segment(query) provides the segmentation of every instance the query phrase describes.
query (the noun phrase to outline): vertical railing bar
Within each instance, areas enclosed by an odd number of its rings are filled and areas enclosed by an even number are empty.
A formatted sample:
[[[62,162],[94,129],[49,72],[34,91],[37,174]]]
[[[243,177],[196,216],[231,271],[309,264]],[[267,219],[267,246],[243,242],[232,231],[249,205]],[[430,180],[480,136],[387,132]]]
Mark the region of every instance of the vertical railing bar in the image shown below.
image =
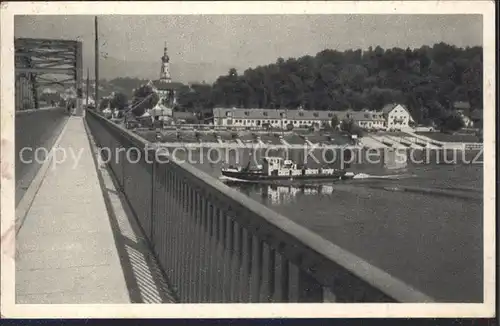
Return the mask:
[[[209,294],[208,298],[210,303],[216,302],[215,300],[216,292],[214,279],[215,277],[214,263],[215,258],[213,254],[215,249],[214,243],[215,239],[214,238],[214,217],[213,213],[214,213],[213,205],[210,201],[207,206],[208,206],[207,214],[208,218],[208,233],[209,237],[208,239],[209,244],[208,249],[209,247],[208,264],[208,284]]]
[[[213,283],[213,287],[214,292],[212,297],[215,302],[221,302],[221,280],[219,272],[219,257],[220,259],[219,250],[219,232],[220,234],[219,225],[219,221],[218,208],[212,204],[212,212],[213,216],[212,225],[213,230],[212,237],[212,259],[211,263],[213,272],[212,277]]]
[[[187,246],[186,221],[187,216],[186,211],[187,203],[187,184],[186,180],[183,176],[180,180],[180,188],[179,199],[181,208],[178,217],[179,221],[180,229],[179,237],[181,245],[180,254],[180,265],[181,265],[179,282],[182,284],[182,294],[184,299],[183,301],[187,303],[189,302],[189,291],[188,284],[189,280],[188,278],[187,263],[188,257]]]
[[[190,229],[192,234],[191,237],[191,268],[191,295],[192,299],[191,302],[196,303],[197,299],[196,290],[198,286],[197,280],[198,280],[199,263],[198,256],[198,243],[199,237],[197,225],[197,221],[196,194],[196,190],[193,185],[190,192],[191,204]]]
[[[170,168],[168,163],[164,163],[166,191],[165,196],[167,200],[165,204],[165,208],[166,214],[165,218],[167,222],[165,231],[168,235],[166,246],[169,253],[168,266],[166,266],[169,271],[169,280],[173,285],[173,272],[172,274],[173,264],[172,264],[174,257],[174,248],[173,244],[174,240],[173,224],[172,219],[172,212],[171,212],[173,200],[172,195],[172,182],[171,177]]]
[[[223,302],[223,283],[224,281],[222,275],[222,270],[221,268],[222,262],[221,258],[222,252],[221,253],[222,247],[220,242],[221,238],[221,211],[218,207],[214,207],[214,219],[215,233],[216,231],[215,238],[215,249],[214,253],[215,262],[216,290],[216,302]]]
[[[163,173],[164,187],[162,197],[162,210],[163,214],[160,216],[158,228],[159,228],[158,237],[161,238],[165,237],[165,256],[159,259],[164,259],[164,270],[168,277],[171,282],[171,275],[170,271],[171,265],[170,263],[172,254],[171,249],[170,240],[171,242],[171,233],[170,216],[169,209],[170,205],[169,180],[167,168],[167,164],[161,164]],[[164,228],[159,229],[161,225],[164,225]],[[165,223],[161,223],[162,220]]]
[[[170,171],[171,179],[171,190],[170,194],[171,200],[171,206],[170,210],[172,226],[172,246],[173,250],[172,265],[172,275],[176,290],[180,300],[182,302],[180,290],[177,277],[178,271],[178,264],[179,246],[177,230],[178,224],[177,226],[176,211],[177,199],[176,192],[178,191],[177,186],[177,178],[173,171]]]
[[[212,291],[211,290],[211,268],[210,264],[211,260],[211,253],[210,249],[211,237],[210,233],[211,231],[211,227],[210,208],[209,199],[205,196],[205,206],[204,210],[205,220],[205,246],[206,250],[204,267],[205,265],[205,291],[206,289],[205,298],[205,302],[210,302],[211,298],[210,296]]]
[[[235,219],[233,226],[234,237],[233,238],[234,247],[233,248],[234,254],[233,258],[234,264],[234,302],[238,303],[240,300],[239,294],[240,288],[240,281],[241,277],[240,273],[241,269],[240,256],[239,252],[241,251],[240,245],[240,241],[239,224]]]
[[[120,190],[123,191],[124,191],[125,177],[125,171],[126,161],[124,155],[125,157],[125,152],[121,151],[119,151],[118,154],[120,161],[121,162],[125,162],[121,164],[121,174],[122,172],[121,179]]]
[[[158,207],[157,199],[158,201],[159,183],[158,177],[159,177],[157,169],[156,162],[152,161],[152,163],[147,163],[150,167],[151,175],[151,188],[150,211],[150,245],[154,252],[158,252],[158,249],[155,249],[158,244],[156,242],[154,236],[154,226],[155,216],[158,211]]]
[[[195,238],[194,241],[195,246],[194,251],[195,254],[194,259],[194,273],[195,281],[194,295],[195,299],[194,303],[202,303],[202,290],[203,282],[202,284],[203,264],[203,237],[201,203],[201,198],[200,193],[198,188],[194,188],[193,191],[194,213],[195,218],[194,221]]]
[[[192,289],[194,285],[193,264],[193,242],[194,238],[193,219],[193,212],[191,192],[192,187],[189,179],[185,179],[186,189],[186,212],[184,218],[185,232],[184,236],[186,243],[186,268],[185,272],[187,276],[186,282],[187,290],[187,295],[189,298],[189,303],[193,302]]]
[[[264,245],[262,240],[256,239],[255,262],[254,267],[255,271],[254,278],[254,282],[252,288],[253,296],[256,302],[261,302],[260,293],[261,295],[261,288],[263,281],[262,273],[263,267],[263,255]]]
[[[158,167],[157,171],[161,171],[161,178],[159,183],[161,191],[158,196],[159,206],[159,214],[156,220],[158,225],[155,225],[157,233],[156,239],[161,242],[162,253],[157,253],[160,258],[163,262],[163,271],[169,276],[168,268],[170,267],[168,263],[170,255],[171,255],[169,243],[170,239],[170,223],[168,213],[168,203],[167,205],[168,197],[167,189],[168,183],[166,169],[166,165],[158,162]],[[167,279],[170,281],[170,278]]]
[[[230,268],[230,302],[233,303],[237,302],[237,295],[236,297],[237,289],[237,265],[238,267],[237,258],[236,248],[237,236],[235,231],[236,223],[231,216],[228,220],[228,242],[229,246]]]
[[[179,202],[180,196],[182,192],[182,182],[180,177],[176,175],[175,180],[175,189],[174,187],[175,200],[174,204],[175,210],[175,214],[174,218],[176,222],[176,262],[175,260],[176,268],[176,283],[178,287],[179,295],[181,302],[185,302],[184,288],[181,277],[182,277],[182,254],[183,256],[182,247],[182,235],[181,216],[180,218],[181,210],[181,203]]]
[[[204,284],[203,282],[204,268],[205,268],[203,259],[205,255],[205,248],[204,239],[205,233],[203,227],[203,199],[201,190],[196,191],[196,198],[198,210],[198,225],[197,223],[198,231],[198,288],[197,292],[198,302],[201,303],[203,302],[203,288]]]
[[[190,243],[192,235],[190,234],[189,229],[190,216],[189,215],[189,184],[187,179],[183,179],[183,193],[182,200],[184,204],[184,208],[182,216],[182,232],[183,248],[182,252],[183,262],[183,283],[185,284],[186,302],[191,302],[189,297],[190,285],[191,280],[190,277],[189,258],[190,260]]]
[[[280,274],[280,288],[281,302],[288,302],[289,300],[289,277],[290,279],[289,270],[289,262],[284,256],[280,255],[280,261],[281,265]]]
[[[272,302],[274,301],[275,289],[275,272],[276,264],[275,257],[276,253],[275,250],[268,246],[269,259],[269,263],[267,267],[267,277],[268,281],[266,290],[268,298],[267,299],[268,302]]]
[[[183,230],[183,234],[182,239],[184,240],[183,257],[184,257],[183,282],[186,286],[186,302],[190,303],[191,301],[190,293],[191,287],[190,261],[191,256],[190,248],[190,244],[192,236],[189,231],[190,231],[190,218],[189,199],[190,201],[189,192],[189,185],[188,180],[184,179],[184,185],[183,202],[185,203],[185,207],[182,218]]]
[[[238,252],[237,250],[238,259],[238,302],[244,302],[245,281],[244,268],[243,253],[244,255],[244,229],[243,227],[239,222],[237,231],[238,235]]]
[[[200,196],[201,221],[202,241],[202,253],[203,251],[200,268],[202,269],[202,281],[201,285],[202,291],[202,302],[207,302],[208,295],[207,294],[207,284],[208,276],[207,278],[208,266],[208,262],[207,264],[209,254],[208,249],[208,245],[207,238],[208,240],[207,219],[207,214],[206,216],[207,208],[207,200],[202,193]]]
[[[173,182],[174,182],[172,173],[168,164],[166,167],[167,183],[167,188],[168,192],[165,196],[168,198],[167,207],[167,217],[166,215],[168,229],[166,230],[169,234],[168,239],[168,246],[169,256],[168,263],[169,275],[172,282],[174,282],[174,272],[176,251],[175,244],[175,223],[173,217],[173,212],[174,200],[173,196],[174,188]],[[177,283],[173,285],[177,288]]]
[[[251,291],[253,271],[252,272],[253,258],[253,236],[249,229],[245,229],[246,233],[245,240],[246,238],[245,263],[246,261],[245,268],[245,298],[245,302],[252,302],[252,291]]]
[[[206,216],[205,211],[206,201],[203,193],[199,193],[200,209],[200,232],[201,244],[200,248],[201,252],[200,263],[200,302],[205,304],[207,296],[206,292],[207,281],[206,272],[207,264],[206,264],[208,252],[207,251],[207,246],[206,239],[207,235],[206,228]]]
[[[157,235],[158,231],[156,228],[156,224],[160,221],[165,221],[161,218],[158,218],[163,212],[161,205],[161,199],[165,197],[161,195],[162,190],[162,180],[163,174],[160,165],[155,162],[152,164],[157,164],[154,168],[155,179],[153,188],[155,192],[152,211],[155,217],[152,222],[151,227],[153,231],[152,233],[151,246],[157,248],[153,250],[155,256],[159,257],[165,254],[163,243],[163,239],[158,239]],[[165,222],[162,223],[165,224]]]
[[[240,289],[239,293],[240,301],[244,303],[247,302],[247,293],[248,295],[247,286],[247,276],[248,276],[246,268],[247,264],[247,260],[248,256],[247,255],[248,251],[247,244],[247,231],[242,225],[240,228],[241,243],[240,258],[240,273],[241,277],[240,280]]]
[[[178,231],[177,206],[177,192],[179,191],[178,186],[178,179],[176,175],[172,172],[172,198],[173,196],[172,205],[172,220],[174,224],[174,228],[173,228],[175,236],[174,237],[174,253],[173,268],[175,283],[179,298],[181,302],[183,302],[182,297],[181,289],[178,278],[179,270],[179,263],[180,247],[178,239],[179,238]]]
[[[197,222],[196,226],[197,232],[197,259],[198,269],[197,280],[196,299],[196,303],[200,303],[203,302],[203,268],[206,266],[203,266],[204,246],[203,242],[204,240],[203,221],[201,196],[199,191],[195,191],[195,197],[197,216]]]
[[[212,234],[211,241],[212,245],[211,256],[212,257],[211,264],[213,273],[212,274],[212,285],[213,293],[212,298],[213,302],[219,302],[219,295],[220,291],[219,286],[218,261],[218,236],[219,232],[218,227],[218,211],[212,200],[212,205],[211,210],[213,218],[212,219]]]
[[[233,224],[233,262],[234,270],[233,268],[234,278],[233,288],[234,292],[233,301],[235,303],[241,302],[239,300],[239,291],[240,287],[239,283],[240,279],[240,273],[239,250],[240,252],[239,243],[239,226],[237,221],[235,220]]]
[[[226,216],[224,210],[219,207],[219,228],[220,234],[218,248],[219,246],[219,267],[220,289],[220,302],[224,303],[226,299],[226,281],[225,274],[226,276],[225,266],[226,268],[225,259],[225,232],[226,227],[225,220]]]
[[[210,257],[209,244],[209,227],[208,204],[208,199],[204,193],[202,200],[202,211],[203,233],[203,247],[204,251],[202,267],[204,269],[203,276],[203,302],[207,303],[209,299],[209,261]]]
[[[225,303],[229,302],[230,298],[230,294],[229,287],[230,289],[230,284],[228,280],[230,274],[229,265],[228,252],[227,233],[228,235],[227,228],[228,230],[227,223],[228,217],[225,211],[221,209],[221,238],[222,256],[221,254],[222,260],[222,277],[223,281],[222,286],[222,302]]]
[[[248,276],[246,268],[247,264],[247,260],[248,256],[247,255],[248,251],[247,244],[247,231],[242,225],[240,228],[241,243],[240,260],[240,273],[241,277],[240,282],[240,301],[244,303],[247,302],[247,293],[248,295],[247,286],[247,276]]]
[[[220,302],[225,302],[225,286],[226,280],[224,276],[225,274],[225,262],[224,258],[225,246],[225,215],[222,209],[220,207],[218,210],[218,221],[219,237],[218,246],[219,250],[218,254],[219,260],[218,258],[219,273],[218,273],[220,281]]]
[[[198,234],[196,226],[197,218],[196,204],[195,197],[195,187],[190,183],[190,190],[189,194],[190,200],[190,216],[189,220],[190,226],[190,246],[191,250],[190,259],[190,273],[191,277],[190,292],[191,303],[196,303],[197,273],[198,266],[197,255],[197,247],[196,243]]]
[[[187,180],[185,179],[183,179],[183,190],[181,198],[182,200],[183,213],[186,213],[188,210],[187,186]]]
[[[153,161],[153,163],[150,163],[151,179],[151,194],[150,213],[149,217],[150,221],[149,236],[150,244],[155,251],[155,247],[154,234],[153,236],[154,231],[153,222],[156,210],[155,209],[156,201],[155,203],[156,197],[156,192],[157,180],[156,171],[157,167],[156,166],[156,162]],[[148,152],[147,150],[145,155],[149,155],[149,150]]]

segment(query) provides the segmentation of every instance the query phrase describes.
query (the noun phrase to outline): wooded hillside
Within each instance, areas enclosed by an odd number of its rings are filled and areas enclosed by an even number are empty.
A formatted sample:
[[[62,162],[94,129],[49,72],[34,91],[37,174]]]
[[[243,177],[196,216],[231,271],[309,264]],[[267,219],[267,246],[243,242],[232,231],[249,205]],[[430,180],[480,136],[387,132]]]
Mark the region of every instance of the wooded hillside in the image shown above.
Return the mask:
[[[430,47],[426,46],[416,49],[383,49],[378,47],[364,51],[352,50],[342,52],[334,50],[324,50],[313,56],[285,59],[279,57],[275,63],[248,69],[241,74],[232,68],[227,75],[219,77],[213,85],[199,84],[182,88],[178,95],[179,105],[187,109],[197,109],[217,106],[228,107],[265,108],[298,108],[322,110],[346,110],[379,109],[388,103],[396,102],[404,104],[409,108],[415,120],[420,123],[427,123],[433,120],[441,120],[453,111],[453,103],[457,101],[469,101],[473,109],[482,109],[482,47],[460,48],[441,43]]]

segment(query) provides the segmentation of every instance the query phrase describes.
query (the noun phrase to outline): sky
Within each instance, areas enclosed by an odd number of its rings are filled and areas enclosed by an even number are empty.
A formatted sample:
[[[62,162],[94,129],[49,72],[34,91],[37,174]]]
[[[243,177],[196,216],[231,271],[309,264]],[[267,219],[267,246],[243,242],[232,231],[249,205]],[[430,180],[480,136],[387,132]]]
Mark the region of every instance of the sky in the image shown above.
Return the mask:
[[[156,16],[116,15],[99,16],[99,29],[102,78],[131,75],[143,78],[155,78],[158,74],[163,47],[166,42],[171,60],[173,79],[195,79],[197,70],[204,79],[214,79],[227,72],[229,67],[234,67],[241,71],[251,67],[275,62],[278,57],[288,58],[314,54],[327,48],[340,50],[353,49],[366,49],[370,46],[413,48],[443,42],[462,47],[482,45],[482,17],[478,15],[389,15],[385,14],[369,15],[326,14],[320,15],[169,15]],[[93,69],[94,51],[94,17],[82,15],[68,16],[33,16],[16,16],[14,26],[15,37],[78,39],[83,41],[84,66]],[[135,64],[136,68],[123,74],[124,67]],[[186,75],[181,70],[194,70]]]

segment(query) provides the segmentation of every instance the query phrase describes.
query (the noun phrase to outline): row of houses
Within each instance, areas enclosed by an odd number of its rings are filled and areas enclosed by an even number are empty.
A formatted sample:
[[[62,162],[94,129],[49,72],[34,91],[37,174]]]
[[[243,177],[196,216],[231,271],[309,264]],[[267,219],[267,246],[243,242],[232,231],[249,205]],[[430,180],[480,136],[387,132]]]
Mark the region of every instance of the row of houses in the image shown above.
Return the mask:
[[[414,121],[406,107],[400,104],[391,104],[386,106],[380,111],[327,111],[305,110],[283,110],[261,109],[214,108],[212,111],[212,117],[210,122],[217,126],[230,127],[266,127],[286,129],[290,124],[295,128],[307,128],[316,125],[320,127],[330,125],[335,119],[340,122],[345,119],[352,119],[356,124],[365,129],[384,130],[401,130],[409,127],[412,122]],[[150,116],[153,120],[168,121],[173,120],[178,122],[182,120],[191,123],[200,118],[194,112],[181,112],[175,111],[159,102],[155,107],[150,110],[145,115]]]
[[[213,108],[213,121],[215,125],[221,126],[266,127],[266,126],[285,129],[289,125],[296,127],[309,127],[316,124],[320,126],[330,125],[335,116],[339,122],[345,119],[351,119],[359,126],[366,129],[391,130],[401,130],[409,127],[414,120],[406,107],[400,104],[388,104],[380,111],[329,111],[297,110],[244,109],[218,108]]]

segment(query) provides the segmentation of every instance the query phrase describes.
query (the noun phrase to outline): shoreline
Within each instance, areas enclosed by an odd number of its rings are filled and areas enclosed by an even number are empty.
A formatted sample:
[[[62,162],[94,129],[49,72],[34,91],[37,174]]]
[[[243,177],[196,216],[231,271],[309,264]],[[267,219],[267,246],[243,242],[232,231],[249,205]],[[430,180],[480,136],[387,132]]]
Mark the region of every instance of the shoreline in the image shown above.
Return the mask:
[[[432,139],[412,132],[396,133],[385,132],[375,133],[368,133],[354,141],[347,135],[337,131],[313,131],[305,130],[283,131],[260,131],[246,130],[242,131],[226,130],[222,131],[218,130],[154,129],[136,129],[132,131],[150,141],[163,147],[189,147],[258,148],[297,149],[312,148],[336,149],[343,148],[348,149],[389,150],[438,150],[479,151],[483,150],[483,143],[465,142],[461,141],[453,142],[444,142]]]
[[[419,148],[411,147],[400,147],[396,148],[387,146],[373,147],[357,145],[347,145],[317,143],[291,144],[275,144],[269,143],[247,142],[226,141],[216,142],[199,142],[181,141],[179,142],[153,142],[156,146],[165,147],[200,148],[210,148],[233,149],[266,149],[268,148],[294,150],[292,149],[330,149],[363,150],[381,150],[394,152],[413,151],[426,151],[430,152],[435,151],[453,151],[480,152],[483,148],[483,144],[479,143],[454,143],[440,147],[423,147]],[[469,145],[473,145],[473,147],[468,147]]]

